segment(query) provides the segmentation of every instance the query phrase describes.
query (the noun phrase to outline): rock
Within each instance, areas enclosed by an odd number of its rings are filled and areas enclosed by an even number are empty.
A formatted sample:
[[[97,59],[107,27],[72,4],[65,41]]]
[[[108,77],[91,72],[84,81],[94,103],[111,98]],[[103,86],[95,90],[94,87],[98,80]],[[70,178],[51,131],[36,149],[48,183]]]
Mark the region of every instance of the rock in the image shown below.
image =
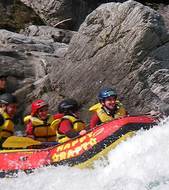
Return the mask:
[[[17,97],[19,101],[19,111],[18,109],[20,115],[28,113],[29,106],[33,100],[43,97],[48,99],[49,106],[51,107],[51,111],[56,111],[56,107],[57,103],[61,98],[57,93],[57,88],[55,89],[52,88],[48,75],[52,64],[55,64],[55,67],[57,67],[57,62],[60,58],[64,57],[64,55],[67,50],[67,45],[62,43],[55,42],[43,39],[39,39],[35,37],[30,37],[23,35],[7,31],[8,30],[0,30],[0,61],[1,73],[8,75],[8,91],[13,92]],[[52,101],[50,101],[49,94],[52,95]]]
[[[21,2],[22,2],[33,9],[41,18],[46,24],[46,25],[64,29],[67,29],[76,30],[84,20],[86,16],[100,4],[105,2],[109,2],[106,0],[97,0],[93,1],[89,0],[72,0],[74,1],[66,0],[40,0],[36,1],[26,0],[21,0]]]
[[[72,1],[66,0],[57,1],[49,0],[32,1],[28,0],[21,0],[23,3],[30,7],[44,20],[47,25],[54,26],[58,25],[58,23],[64,20],[67,20],[67,21],[61,24],[63,28],[68,28],[72,26]],[[70,19],[68,20],[66,19]]]
[[[0,1],[0,16],[1,14],[0,26],[1,30],[2,28],[8,30],[17,32],[21,29],[26,27],[25,26],[31,23],[34,24],[40,25],[44,24],[43,22],[38,15],[36,15],[34,11],[19,0],[4,0]]]
[[[100,88],[104,86],[116,87],[120,99],[122,99],[125,106],[128,110],[130,114],[144,113],[152,109],[157,110],[164,102],[169,104],[168,96],[169,92],[168,88],[169,84],[168,80],[169,68],[168,54],[169,50],[169,36],[168,34],[162,18],[157,12],[152,9],[134,1],[128,1],[122,4],[120,3],[111,3],[103,4],[90,14],[87,17],[81,26],[77,34],[74,35],[70,43],[67,54],[64,68],[56,69],[52,66],[51,73],[52,86],[59,86],[61,90],[61,94],[69,97],[73,97],[80,101],[87,108],[97,101],[97,94]]]
[[[54,53],[58,51],[58,49],[62,49],[62,53],[64,49],[65,53],[67,50],[67,45],[62,43],[53,43],[53,40],[51,39],[41,39],[37,37],[31,37],[16,33],[5,30],[0,30],[0,42],[4,48],[5,47],[8,46],[8,48],[16,49],[17,51],[28,52],[30,54],[37,51],[38,52],[43,52],[45,56],[45,53],[52,54],[56,54]],[[58,54],[57,52],[57,56],[59,56]]]
[[[132,1],[128,1],[124,3],[113,3],[103,4],[89,15],[81,26],[78,32],[74,34],[69,44],[61,43],[57,42],[58,38],[63,41],[63,34],[57,36],[57,29],[54,33],[57,37],[57,40],[52,39],[53,29],[48,31],[44,27],[40,32],[36,27],[25,35],[10,32],[6,30],[0,30],[0,62],[1,72],[9,74],[9,84],[15,88],[12,89],[19,99],[21,112],[28,113],[30,103],[37,98],[43,98],[49,102],[51,113],[57,112],[57,105],[60,100],[65,97],[72,97],[78,100],[82,105],[82,114],[87,121],[88,108],[97,101],[97,94],[100,88],[104,86],[116,87],[120,99],[128,110],[130,114],[138,114],[160,109],[164,106],[168,107],[169,103],[169,60],[169,36],[162,17],[154,10],[139,3]]]
[[[169,31],[169,5],[166,5],[160,4],[158,11],[163,17],[167,28]]]
[[[70,41],[72,37],[76,32],[73,31],[60,29],[48,26],[39,26],[31,25],[20,32],[20,33],[26,35],[24,36],[36,37],[37,39],[44,40],[53,40],[55,42],[66,43],[67,45]]]

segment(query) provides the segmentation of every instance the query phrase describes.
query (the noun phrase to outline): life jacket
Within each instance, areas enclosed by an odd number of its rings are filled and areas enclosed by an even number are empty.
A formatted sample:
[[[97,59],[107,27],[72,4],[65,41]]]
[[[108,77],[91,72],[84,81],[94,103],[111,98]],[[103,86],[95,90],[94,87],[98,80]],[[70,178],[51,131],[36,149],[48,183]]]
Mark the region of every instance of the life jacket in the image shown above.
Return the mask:
[[[76,132],[80,132],[81,130],[85,129],[85,123],[79,119],[71,115],[67,115],[63,116],[63,117],[52,122],[51,126],[53,126],[57,132],[57,138],[59,143],[62,143],[67,141],[71,139],[70,138],[66,136],[67,135],[61,133],[59,130],[60,123],[64,120],[68,120],[67,119],[72,123],[72,130]]]
[[[31,122],[33,127],[33,135],[35,139],[40,141],[43,142],[49,142],[56,141],[56,132],[51,126],[51,124],[54,120],[53,116],[49,115],[47,121],[44,121],[36,117],[30,116],[32,115],[29,115],[24,118],[24,123],[27,124],[29,122]]]
[[[4,119],[4,121],[3,125],[0,126],[0,139],[4,139],[8,138],[8,137],[13,135],[14,133],[14,124],[9,115],[4,111],[2,110],[4,109],[0,108],[0,113]]]
[[[89,111],[93,111],[96,112],[101,122],[102,123],[110,121],[114,119],[116,119],[123,116],[127,115],[126,109],[124,107],[122,103],[118,100],[116,100],[116,110],[114,114],[114,115],[109,114],[111,113],[106,112],[106,111],[103,107],[101,103],[98,103],[93,106],[89,108]]]

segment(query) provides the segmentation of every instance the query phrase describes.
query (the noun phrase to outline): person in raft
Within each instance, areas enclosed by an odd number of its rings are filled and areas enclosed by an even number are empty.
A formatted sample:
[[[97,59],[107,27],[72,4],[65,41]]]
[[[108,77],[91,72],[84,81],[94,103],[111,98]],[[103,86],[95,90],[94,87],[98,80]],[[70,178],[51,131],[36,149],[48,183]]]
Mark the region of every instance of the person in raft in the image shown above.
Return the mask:
[[[86,129],[85,123],[81,120],[79,118],[79,105],[77,101],[73,99],[66,99],[62,101],[61,101],[58,106],[58,112],[64,115],[63,116],[61,119],[55,120],[57,127],[55,125],[55,127],[57,131],[57,138],[59,143],[62,143],[68,141],[68,140],[77,136],[85,134],[86,132],[85,127]]]
[[[93,106],[89,108],[89,111],[93,111],[94,113],[91,118],[90,121],[90,128],[93,128],[102,123],[107,122],[114,119],[126,116],[127,114],[127,112],[123,105],[118,99],[116,90],[111,88],[104,88],[102,89],[101,89],[98,95],[98,97],[99,103],[98,103]]]
[[[15,96],[9,93],[5,93],[1,95],[0,96],[0,148],[2,148],[2,145],[5,140],[10,136],[14,135],[14,124],[13,119],[16,113],[17,109],[17,100]]]
[[[48,113],[48,105],[44,100],[40,99],[38,99],[31,104],[31,115],[29,115],[24,118],[24,122],[26,126],[26,134],[27,136],[39,141],[44,142],[52,142],[56,141],[56,131],[52,126],[51,128],[51,124],[54,120],[54,117]]]

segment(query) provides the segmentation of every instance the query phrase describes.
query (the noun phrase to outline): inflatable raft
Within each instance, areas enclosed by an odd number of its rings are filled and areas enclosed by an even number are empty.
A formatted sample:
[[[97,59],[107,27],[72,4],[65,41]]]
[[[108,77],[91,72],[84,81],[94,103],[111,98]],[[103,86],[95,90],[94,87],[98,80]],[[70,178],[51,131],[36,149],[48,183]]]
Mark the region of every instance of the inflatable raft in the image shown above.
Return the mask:
[[[71,140],[63,144],[60,144],[49,148],[41,149],[30,149],[8,150],[4,150],[0,151],[0,169],[1,177],[9,173],[17,171],[28,171],[50,165],[58,166],[59,165],[63,165],[76,166],[82,168],[90,167],[94,160],[96,160],[102,156],[106,155],[111,149],[115,148],[118,144],[134,134],[134,132],[142,128],[147,129],[155,125],[156,122],[154,118],[147,116],[130,116],[121,119],[117,119],[107,123],[98,126],[84,135]]]

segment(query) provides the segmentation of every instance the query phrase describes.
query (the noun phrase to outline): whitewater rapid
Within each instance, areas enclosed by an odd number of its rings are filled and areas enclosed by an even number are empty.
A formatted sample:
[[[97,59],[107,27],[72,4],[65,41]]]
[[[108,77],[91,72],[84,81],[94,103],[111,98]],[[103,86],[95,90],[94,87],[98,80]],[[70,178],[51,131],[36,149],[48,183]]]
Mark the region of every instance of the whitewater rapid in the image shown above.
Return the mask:
[[[0,190],[169,190],[169,118],[164,119],[166,120],[161,121],[159,125],[147,131],[138,131],[136,136],[133,137],[122,143],[109,153],[107,157],[95,162],[94,169],[81,169],[66,167],[53,167],[43,168],[36,171],[32,175],[27,175],[23,173],[20,173],[18,178],[8,178],[0,179]]]

